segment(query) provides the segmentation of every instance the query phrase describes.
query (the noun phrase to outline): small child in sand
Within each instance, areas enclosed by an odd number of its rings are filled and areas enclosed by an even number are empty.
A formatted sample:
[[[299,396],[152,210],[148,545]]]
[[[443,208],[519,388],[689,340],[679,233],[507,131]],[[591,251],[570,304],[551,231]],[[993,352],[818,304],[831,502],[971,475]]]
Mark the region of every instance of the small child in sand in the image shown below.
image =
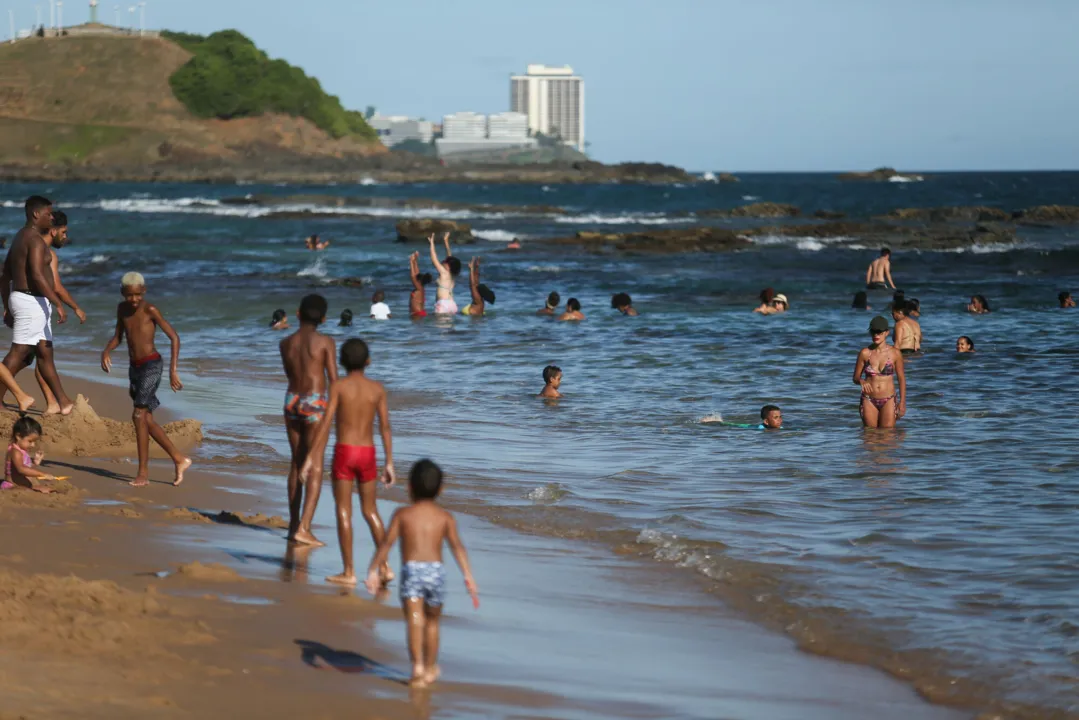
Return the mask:
[[[36,469],[44,460],[44,452],[34,452],[42,433],[41,425],[35,420],[27,416],[22,416],[14,423],[11,442],[8,447],[5,477],[0,485],[0,489],[9,489],[20,487],[47,494],[52,493],[53,490],[35,483],[34,480],[56,480],[55,476]]]
[[[385,457],[382,479],[385,484],[392,485],[395,479],[393,464],[391,428],[386,393],[382,384],[367,378],[364,373],[370,362],[369,349],[362,339],[349,339],[341,348],[340,362],[349,374],[331,386],[328,410],[318,426],[311,452],[303,466],[302,475],[307,478],[321,464],[335,415],[337,443],[334,450],[332,469],[333,487],[337,516],[338,535],[344,567],[342,574],[326,578],[330,582],[345,585],[356,585],[353,561],[352,495],[358,482],[362,513],[377,547],[385,538],[385,529],[377,508],[375,479],[379,476],[373,437],[374,423],[377,416]],[[380,567],[382,584],[387,584],[395,577],[384,561]]]
[[[432,280],[432,275],[428,273],[420,273],[418,263],[419,251],[409,255],[409,261],[410,279],[414,288],[410,294],[410,318],[414,320],[426,317],[427,313],[425,307],[425,288]]]
[[[638,312],[633,308],[631,296],[625,292],[612,295],[611,307],[618,310],[623,316],[638,316]]]
[[[154,340],[159,326],[171,343],[170,374],[170,386],[175,393],[183,389],[177,370],[180,342],[179,336],[154,305],[145,302],[146,287],[144,277],[135,271],[122,276],[121,291],[124,301],[118,304],[115,333],[102,352],[101,367],[107,373],[111,372],[111,351],[118,347],[126,335],[129,355],[129,391],[134,407],[132,418],[136,432],[139,466],[137,475],[130,484],[138,488],[148,485],[149,440],[151,436],[175,463],[174,487],[183,483],[185,471],[193,464],[190,459],[179,453],[164,431],[153,418],[153,413],[160,405],[157,395],[163,372],[163,359],[156,349]]]
[[[391,318],[392,314],[388,305],[384,302],[385,298],[385,293],[381,290],[377,290],[372,297],[372,305],[370,309],[370,318],[378,320],[386,320]]]
[[[561,300],[560,296],[558,292],[551,292],[546,300],[545,307],[536,312],[537,315],[554,316]]]
[[[319,332],[318,328],[325,320],[328,308],[326,300],[321,295],[311,294],[302,298],[298,313],[300,324],[298,330],[280,342],[280,351],[288,385],[284,403],[284,419],[292,456],[287,485],[290,517],[288,541],[306,545],[325,545],[312,534],[311,526],[321,491],[322,479],[321,467],[313,475],[302,475],[301,471],[315,446],[318,428],[327,410],[327,385],[331,388],[337,378],[336,347],[333,339]]]
[[[543,369],[543,378],[546,385],[538,396],[545,398],[561,398],[562,396],[559,390],[562,378],[562,371],[558,366],[550,365]]]
[[[401,538],[402,573],[399,593],[408,628],[407,632],[408,648],[412,664],[411,687],[424,687],[436,681],[441,673],[437,663],[440,637],[440,619],[445,593],[445,572],[442,561],[442,544],[449,543],[475,608],[479,607],[478,589],[472,575],[466,550],[461,542],[453,515],[435,503],[442,486],[443,474],[439,466],[430,460],[424,459],[415,463],[410,471],[409,486],[411,505],[398,509],[393,516],[388,531],[369,565],[366,587],[373,595],[381,586],[380,571],[397,539]]]
[[[570,298],[567,302],[565,312],[557,318],[560,321],[581,321],[585,319],[585,315],[581,311],[581,307],[579,301],[575,298]]]

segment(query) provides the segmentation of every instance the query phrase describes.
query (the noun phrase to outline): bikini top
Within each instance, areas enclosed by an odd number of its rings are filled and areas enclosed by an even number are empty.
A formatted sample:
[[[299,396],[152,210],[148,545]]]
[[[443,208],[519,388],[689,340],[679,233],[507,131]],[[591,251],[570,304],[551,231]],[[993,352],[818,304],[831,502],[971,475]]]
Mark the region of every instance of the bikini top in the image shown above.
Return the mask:
[[[879,372],[871,362],[867,362],[864,367],[864,375],[867,377],[890,376],[896,375],[895,374],[894,364],[890,361],[888,361]]]

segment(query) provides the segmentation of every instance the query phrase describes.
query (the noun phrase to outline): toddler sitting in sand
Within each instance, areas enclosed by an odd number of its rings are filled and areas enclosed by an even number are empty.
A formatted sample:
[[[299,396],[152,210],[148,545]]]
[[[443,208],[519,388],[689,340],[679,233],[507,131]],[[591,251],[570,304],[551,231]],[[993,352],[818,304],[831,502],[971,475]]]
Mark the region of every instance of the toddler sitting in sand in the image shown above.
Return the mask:
[[[14,423],[11,442],[8,448],[4,481],[0,485],[0,489],[10,489],[20,487],[48,494],[54,491],[33,481],[55,480],[55,476],[36,469],[44,461],[44,452],[34,452],[42,433],[41,425],[35,420],[27,416],[22,416]]]

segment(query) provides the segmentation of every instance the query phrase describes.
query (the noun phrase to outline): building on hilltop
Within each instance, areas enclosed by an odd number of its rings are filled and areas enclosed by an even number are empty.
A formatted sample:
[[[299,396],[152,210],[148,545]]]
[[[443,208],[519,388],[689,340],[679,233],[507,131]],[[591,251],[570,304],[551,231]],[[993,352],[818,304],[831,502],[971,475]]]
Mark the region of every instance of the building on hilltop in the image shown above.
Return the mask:
[[[505,112],[489,115],[487,122],[487,136],[491,139],[510,139],[517,140],[528,137],[528,119],[526,115],[516,112]]]
[[[499,113],[489,117],[473,112],[459,112],[443,117],[442,137],[436,141],[437,154],[442,158],[453,157],[479,160],[486,156],[512,150],[535,148],[537,141],[529,136],[526,117],[518,113]]]
[[[376,131],[382,143],[388,147],[392,147],[406,141],[416,141],[426,144],[430,143],[434,135],[433,123],[427,120],[411,118],[406,116],[387,116],[376,113],[367,119],[368,124]]]
[[[550,67],[540,64],[529,64],[525,75],[511,75],[511,111],[527,115],[528,130],[533,134],[559,135],[564,143],[584,152],[585,144],[584,121],[584,80],[575,74],[570,66]]]
[[[486,116],[472,112],[459,112],[444,116],[442,125],[443,129],[443,139],[457,141],[485,139],[487,135]]]

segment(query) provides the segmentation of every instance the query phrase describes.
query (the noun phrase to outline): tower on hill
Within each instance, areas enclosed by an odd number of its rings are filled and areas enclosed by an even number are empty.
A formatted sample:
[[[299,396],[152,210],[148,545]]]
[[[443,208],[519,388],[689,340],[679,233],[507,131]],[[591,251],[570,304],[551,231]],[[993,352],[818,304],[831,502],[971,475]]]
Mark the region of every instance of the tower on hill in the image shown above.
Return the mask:
[[[527,115],[529,132],[549,135],[558,134],[565,143],[583,152],[585,147],[584,126],[584,80],[575,74],[570,66],[550,67],[540,64],[529,64],[525,75],[511,75],[511,111]]]

